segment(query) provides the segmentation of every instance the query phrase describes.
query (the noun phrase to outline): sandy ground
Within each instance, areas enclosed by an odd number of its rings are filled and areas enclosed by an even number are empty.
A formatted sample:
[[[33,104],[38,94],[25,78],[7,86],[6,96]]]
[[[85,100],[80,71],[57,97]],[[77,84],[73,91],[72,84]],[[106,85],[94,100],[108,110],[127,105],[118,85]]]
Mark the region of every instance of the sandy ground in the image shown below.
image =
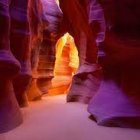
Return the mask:
[[[140,140],[140,130],[132,129],[115,128],[111,128],[99,126],[97,126],[95,122],[89,119],[89,115],[87,111],[87,105],[79,103],[66,103],[65,98],[67,97],[64,95],[60,95],[58,96],[54,96],[44,97],[42,101],[32,102],[28,108],[23,109],[24,122],[22,125],[11,131],[0,135],[0,140]]]

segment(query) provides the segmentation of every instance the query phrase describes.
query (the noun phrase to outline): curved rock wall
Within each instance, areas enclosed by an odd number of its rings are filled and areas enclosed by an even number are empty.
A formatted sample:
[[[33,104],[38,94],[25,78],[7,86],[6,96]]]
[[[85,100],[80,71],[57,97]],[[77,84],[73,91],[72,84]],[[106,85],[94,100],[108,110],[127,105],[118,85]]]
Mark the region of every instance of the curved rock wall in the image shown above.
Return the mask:
[[[102,6],[103,6],[107,24],[107,29],[105,43],[105,50],[106,56],[102,60],[103,75],[103,79],[99,88],[95,96],[91,100],[89,105],[88,110],[91,114],[93,119],[96,120],[99,125],[112,126],[123,127],[140,128],[140,113],[138,108],[140,107],[140,98],[139,94],[140,90],[138,84],[140,81],[139,73],[140,67],[139,59],[140,61],[140,49],[139,47],[140,43],[139,38],[140,40],[140,29],[139,31],[140,20],[139,18],[140,16],[138,8],[140,5],[139,1],[135,0],[135,1],[130,0],[120,1],[107,0],[105,1],[101,1]]]
[[[26,98],[24,93],[27,87],[30,77],[31,73],[30,68],[30,62],[29,55],[30,57],[29,40],[29,25],[27,17],[27,9],[28,1],[21,1],[19,2],[15,0],[9,1],[11,0],[2,0],[0,3],[0,26],[2,30],[1,29],[0,36],[1,36],[0,43],[0,69],[1,73],[0,78],[1,82],[0,87],[1,93],[2,93],[0,97],[0,120],[1,118],[0,132],[4,132],[12,129],[21,124],[22,120],[21,112],[20,112],[18,104],[18,102],[20,106],[24,106],[27,103]],[[17,82],[18,79],[18,84]],[[15,97],[16,94],[16,99]]]
[[[76,74],[73,79],[72,85],[67,100],[70,101],[75,101],[75,93],[70,92],[73,87],[77,89],[76,98],[79,94],[83,96],[82,100],[87,103],[93,97],[89,105],[88,110],[91,114],[96,119],[98,124],[109,126],[131,127],[140,128],[140,114],[139,109],[140,105],[139,86],[140,79],[139,75],[140,65],[139,61],[140,59],[140,9],[140,0],[98,0],[60,0],[60,9],[56,0],[19,0],[1,0],[0,3],[0,89],[1,93],[0,98],[0,133],[10,130],[22,123],[22,116],[19,108],[19,104],[22,107],[27,105],[27,100],[26,91],[29,85],[30,80],[32,75],[31,87],[37,93],[30,91],[35,95],[31,95],[31,100],[35,97],[40,97],[40,91],[39,86],[46,86],[44,81],[38,81],[38,75],[44,75],[40,72],[44,70],[46,75],[49,74],[48,68],[51,68],[51,75],[53,72],[55,57],[55,45],[58,38],[68,32],[73,36],[79,53],[80,65]],[[84,89],[80,93],[81,86]],[[98,52],[99,52],[98,61],[97,59]],[[97,53],[97,46],[99,50]]]

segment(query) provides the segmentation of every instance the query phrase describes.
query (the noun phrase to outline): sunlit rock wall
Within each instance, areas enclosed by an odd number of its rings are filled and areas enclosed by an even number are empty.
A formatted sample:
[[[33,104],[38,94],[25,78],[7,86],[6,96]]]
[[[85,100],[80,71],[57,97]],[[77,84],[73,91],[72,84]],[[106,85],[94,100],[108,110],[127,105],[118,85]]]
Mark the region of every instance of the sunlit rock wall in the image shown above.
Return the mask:
[[[61,94],[68,92],[68,90],[72,80],[72,78],[76,71],[79,66],[79,60],[77,48],[76,48],[73,37],[68,33],[67,33],[57,41],[56,46],[56,57],[54,69],[54,78],[52,80],[52,86],[49,92],[50,95]]]
[[[50,83],[53,76],[53,72],[55,59],[55,45],[58,38],[58,33],[59,25],[61,21],[62,15],[62,13],[56,0],[41,0],[40,2],[42,7],[41,8],[41,13],[39,10],[40,6],[39,8],[36,2],[36,13],[34,12],[35,10],[34,10],[31,12],[37,15],[34,17],[33,15],[33,22],[35,19],[36,16],[37,17],[36,20],[37,25],[35,29],[39,29],[35,32],[36,33],[32,32],[36,35],[32,36],[34,37],[32,45],[33,49],[32,54],[32,62],[33,66],[32,68],[33,76],[32,83],[31,83],[29,88],[28,93],[30,100],[39,99],[42,95],[43,94],[47,93],[49,91],[47,91],[51,83]]]

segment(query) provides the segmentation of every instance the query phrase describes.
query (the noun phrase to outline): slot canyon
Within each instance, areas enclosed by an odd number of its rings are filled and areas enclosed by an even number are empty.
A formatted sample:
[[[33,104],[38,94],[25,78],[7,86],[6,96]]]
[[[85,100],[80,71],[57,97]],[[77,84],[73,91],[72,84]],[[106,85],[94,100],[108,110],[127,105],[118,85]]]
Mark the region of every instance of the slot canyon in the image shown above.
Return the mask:
[[[45,0],[0,0],[0,140],[92,140],[140,140],[140,45],[140,0]]]

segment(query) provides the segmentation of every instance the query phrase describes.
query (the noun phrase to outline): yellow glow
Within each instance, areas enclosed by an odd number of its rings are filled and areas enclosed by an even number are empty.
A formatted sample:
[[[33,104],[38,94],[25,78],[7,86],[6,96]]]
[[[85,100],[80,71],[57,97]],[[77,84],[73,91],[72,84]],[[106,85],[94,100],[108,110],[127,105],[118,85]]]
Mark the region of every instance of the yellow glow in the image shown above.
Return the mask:
[[[67,43],[68,45],[70,50],[69,51],[69,56],[66,57],[69,57],[69,66],[67,67],[70,67],[74,70],[73,73],[76,71],[79,65],[79,61],[78,52],[75,44],[74,41],[73,37],[68,33],[65,33],[67,34],[63,34],[65,35],[63,36],[57,41],[56,48],[56,60],[55,65],[56,63],[54,71],[54,75],[55,73],[55,72],[58,66],[57,67],[57,63],[61,64],[58,62],[62,61],[63,57],[62,59],[62,54],[63,50]]]
[[[68,33],[65,34],[59,39],[56,44],[56,58],[54,70],[54,78],[52,80],[52,88],[48,90],[50,95],[55,95],[65,93],[67,93],[69,89],[70,85],[72,81],[73,74],[75,73],[79,66],[79,60],[77,48],[76,48],[73,37]]]

